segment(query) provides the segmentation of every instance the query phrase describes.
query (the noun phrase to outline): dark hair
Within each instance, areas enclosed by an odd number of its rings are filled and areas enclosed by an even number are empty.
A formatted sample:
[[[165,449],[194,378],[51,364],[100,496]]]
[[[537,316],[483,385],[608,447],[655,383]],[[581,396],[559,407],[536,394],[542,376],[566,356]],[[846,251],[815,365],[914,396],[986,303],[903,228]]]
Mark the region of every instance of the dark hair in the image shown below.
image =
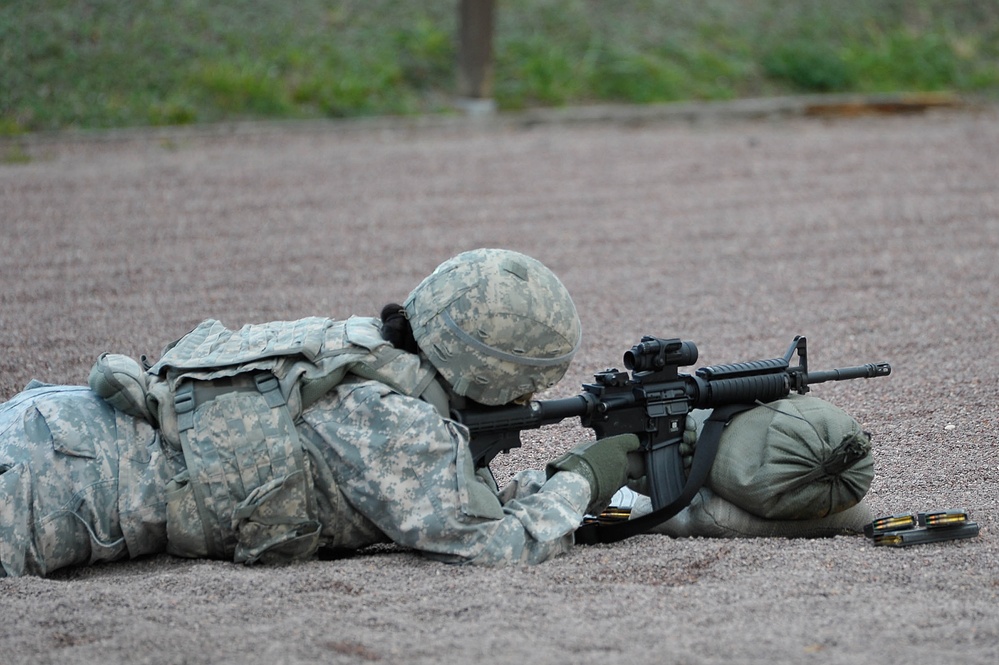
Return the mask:
[[[392,303],[385,305],[382,309],[380,317],[382,321],[381,336],[396,348],[415,354],[419,353],[419,348],[417,344],[410,324],[403,307],[398,304]]]

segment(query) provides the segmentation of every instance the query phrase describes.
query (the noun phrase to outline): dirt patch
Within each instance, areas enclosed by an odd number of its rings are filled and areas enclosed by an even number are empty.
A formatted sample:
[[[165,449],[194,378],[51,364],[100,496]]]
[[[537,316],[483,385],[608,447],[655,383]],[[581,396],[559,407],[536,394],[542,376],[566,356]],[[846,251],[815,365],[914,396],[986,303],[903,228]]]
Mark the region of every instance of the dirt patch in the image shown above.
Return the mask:
[[[152,356],[207,316],[231,325],[312,315],[376,314],[383,303],[400,299],[438,262],[468,247],[505,246],[534,255],[555,270],[573,293],[584,324],[584,345],[569,375],[551,396],[573,395],[593,372],[621,364],[621,355],[645,333],[695,340],[702,365],[780,356],[796,333],[808,336],[813,369],[887,360],[895,370],[890,378],[821,385],[813,391],[855,415],[874,436],[877,475],[868,501],[877,514],[964,506],[983,529],[974,540],[894,550],[875,548],[861,537],[792,541],[776,539],[722,541],[644,536],[611,546],[587,547],[538,567],[492,570],[440,565],[391,548],[347,559],[273,568],[159,558],[64,572],[51,579],[0,580],[0,650],[6,663],[501,662],[847,663],[885,658],[910,663],[994,663],[999,655],[999,547],[996,540],[999,343],[999,123],[993,112],[932,111],[919,116],[672,123],[445,127],[293,128],[219,135],[136,135],[114,141],[47,141],[26,145],[26,159],[0,165],[0,398],[10,397],[30,379],[83,384],[95,356],[104,351]],[[496,460],[500,478],[553,457],[587,433],[565,425],[525,436],[525,448]]]

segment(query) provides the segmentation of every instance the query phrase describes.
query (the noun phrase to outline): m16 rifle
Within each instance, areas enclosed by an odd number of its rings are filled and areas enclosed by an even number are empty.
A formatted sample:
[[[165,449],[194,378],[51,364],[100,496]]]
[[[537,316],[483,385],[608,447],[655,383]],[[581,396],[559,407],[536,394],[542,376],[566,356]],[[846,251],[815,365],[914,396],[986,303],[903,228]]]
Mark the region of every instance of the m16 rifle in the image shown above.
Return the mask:
[[[679,372],[679,368],[695,364],[699,354],[694,342],[646,336],[623,356],[624,365],[631,373],[610,369],[595,374],[595,382],[583,385],[583,393],[569,398],[533,401],[527,404],[497,407],[476,406],[453,411],[452,418],[469,428],[471,452],[478,468],[487,467],[497,454],[521,446],[520,431],[543,427],[576,416],[582,426],[592,429],[598,439],[622,433],[637,434],[644,455],[646,478],[653,509],[648,515],[617,525],[605,526],[600,541],[612,542],[655,526],[682,510],[705,482],[716,452],[722,428],[734,414],[758,404],[774,401],[794,392],[807,394],[811,385],[824,382],[887,376],[892,370],[886,361],[838,369],[809,372],[807,364],[806,337],[796,336],[783,357],[732,364],[702,367],[690,375]],[[714,409],[697,444],[689,474],[685,473],[680,447],[688,413],[694,409]],[[798,365],[790,365],[796,353]]]

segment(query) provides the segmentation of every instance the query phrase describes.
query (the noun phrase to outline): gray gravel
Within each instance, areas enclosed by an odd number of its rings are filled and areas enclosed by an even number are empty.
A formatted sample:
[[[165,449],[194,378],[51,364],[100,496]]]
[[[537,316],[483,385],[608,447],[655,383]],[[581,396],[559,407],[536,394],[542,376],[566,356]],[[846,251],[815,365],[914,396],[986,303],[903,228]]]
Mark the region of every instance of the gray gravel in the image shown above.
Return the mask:
[[[468,662],[677,663],[995,663],[999,657],[997,508],[999,360],[999,116],[987,109],[892,117],[567,123],[321,124],[30,140],[17,149],[32,161],[0,164],[0,400],[10,397],[31,378],[81,384],[101,351],[152,356],[207,316],[230,324],[315,315],[376,314],[382,303],[400,299],[437,263],[465,248],[502,245],[534,255],[555,270],[573,293],[584,324],[585,342],[573,369],[551,396],[568,396],[647,333],[695,340],[704,365],[782,355],[794,334],[807,334],[815,369],[887,360],[895,370],[887,379],[818,385],[813,393],[846,409],[874,434],[877,475],[868,500],[875,514],[964,506],[983,529],[975,540],[899,549],[876,549],[863,538],[715,540],[643,536],[616,545],[583,548],[539,567],[492,570],[445,566],[390,548],[345,560],[272,568],[157,558],[65,572],[51,579],[0,580],[0,661],[7,663],[464,663]],[[498,475],[541,464],[588,433],[568,424],[525,436],[525,448],[498,460]]]

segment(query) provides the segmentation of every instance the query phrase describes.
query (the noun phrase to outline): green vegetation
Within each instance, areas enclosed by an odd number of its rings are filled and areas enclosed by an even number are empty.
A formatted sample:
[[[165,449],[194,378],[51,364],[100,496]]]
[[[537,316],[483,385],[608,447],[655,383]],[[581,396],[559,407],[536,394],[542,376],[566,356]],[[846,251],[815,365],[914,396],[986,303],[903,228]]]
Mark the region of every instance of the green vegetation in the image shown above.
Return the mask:
[[[8,0],[0,5],[0,136],[40,130],[200,123],[243,118],[304,118],[448,112],[454,88],[456,2],[400,0],[220,0]],[[501,109],[614,101],[640,103],[698,99],[707,100],[804,92],[958,91],[994,95],[999,88],[999,0],[601,0],[498,0],[495,39],[495,98]]]

